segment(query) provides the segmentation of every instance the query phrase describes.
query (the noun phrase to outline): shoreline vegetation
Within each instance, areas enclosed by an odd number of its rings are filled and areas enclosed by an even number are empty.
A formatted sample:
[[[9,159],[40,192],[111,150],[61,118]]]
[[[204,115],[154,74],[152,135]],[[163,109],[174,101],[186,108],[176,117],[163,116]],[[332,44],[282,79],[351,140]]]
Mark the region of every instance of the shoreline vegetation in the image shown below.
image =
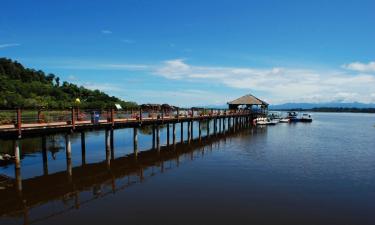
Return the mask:
[[[310,112],[322,112],[349,113],[375,113],[375,108],[352,108],[334,107],[316,107],[318,108],[304,109],[300,108],[284,109],[278,109],[276,110],[270,109],[270,111],[291,111]]]
[[[24,67],[23,65],[16,61],[6,58],[0,58],[0,109],[13,109],[17,108],[30,109],[46,109],[50,110],[63,109],[67,109],[78,105],[75,101],[78,98],[80,102],[79,107],[83,109],[101,109],[114,107],[115,103],[121,105],[123,109],[132,108],[137,108],[139,104],[129,101],[125,101],[114,96],[111,96],[99,90],[93,90],[65,81],[61,81],[59,77],[51,73],[47,74],[42,71]]]

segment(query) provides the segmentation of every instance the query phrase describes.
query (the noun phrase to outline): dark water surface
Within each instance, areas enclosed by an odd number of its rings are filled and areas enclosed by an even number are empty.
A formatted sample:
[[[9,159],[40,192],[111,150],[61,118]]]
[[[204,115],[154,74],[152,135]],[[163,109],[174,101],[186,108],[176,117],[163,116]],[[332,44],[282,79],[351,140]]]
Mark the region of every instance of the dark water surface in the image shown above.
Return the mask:
[[[12,182],[0,184],[0,224],[73,224],[277,224],[375,224],[375,114],[351,114],[315,113],[313,123],[280,124],[263,128],[248,128],[236,133],[178,146],[175,150],[171,148],[162,148],[160,153],[146,150],[151,148],[151,136],[144,133],[139,136],[140,153],[136,159],[133,154],[132,129],[115,130],[114,143],[114,157],[109,168],[105,161],[104,132],[91,132],[86,134],[86,165],[82,166],[80,135],[72,137],[72,178],[66,173],[65,144],[62,136],[47,137],[48,155],[48,174],[43,168],[40,139],[36,138],[22,141],[22,193],[16,191]],[[13,178],[15,174],[14,165],[0,166],[0,173]],[[2,141],[0,147],[4,153],[9,149],[10,143]],[[164,129],[161,134],[162,145],[166,142],[166,133]],[[199,133],[195,129],[194,137]]]

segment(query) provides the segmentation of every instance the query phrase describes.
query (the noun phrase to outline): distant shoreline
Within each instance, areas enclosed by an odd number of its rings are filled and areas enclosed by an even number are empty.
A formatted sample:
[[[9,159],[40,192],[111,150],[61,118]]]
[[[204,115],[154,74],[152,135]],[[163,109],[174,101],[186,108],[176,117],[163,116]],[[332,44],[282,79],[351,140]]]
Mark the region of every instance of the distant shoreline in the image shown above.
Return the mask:
[[[345,113],[375,113],[375,108],[346,108],[328,107],[320,107],[316,108],[304,109],[300,108],[282,109],[270,109],[270,111],[292,111],[311,112],[326,112]]]

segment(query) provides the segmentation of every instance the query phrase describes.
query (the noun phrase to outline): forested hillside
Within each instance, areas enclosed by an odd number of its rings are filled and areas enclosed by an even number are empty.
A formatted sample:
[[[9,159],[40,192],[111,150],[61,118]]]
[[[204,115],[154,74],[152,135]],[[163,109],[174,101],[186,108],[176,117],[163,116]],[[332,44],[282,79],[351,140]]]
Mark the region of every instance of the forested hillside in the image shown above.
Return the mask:
[[[116,97],[108,95],[98,90],[91,90],[65,81],[61,82],[60,78],[53,74],[45,74],[43,71],[26,68],[18,62],[5,58],[0,58],[0,109],[21,107],[24,108],[36,108],[61,109],[68,108],[76,104],[74,99],[78,98],[81,100],[80,107],[83,108],[104,108],[113,107],[115,103],[119,103],[124,108],[137,106],[137,104],[133,102],[126,102]]]

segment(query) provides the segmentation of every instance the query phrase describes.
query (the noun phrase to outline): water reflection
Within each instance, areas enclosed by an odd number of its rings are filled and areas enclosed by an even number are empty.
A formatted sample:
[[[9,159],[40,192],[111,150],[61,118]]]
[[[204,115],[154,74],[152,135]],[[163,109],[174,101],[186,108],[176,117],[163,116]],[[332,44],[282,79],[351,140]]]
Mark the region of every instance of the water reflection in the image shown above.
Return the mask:
[[[3,218],[24,220],[24,224],[30,224],[53,217],[55,215],[60,215],[74,209],[78,209],[83,205],[87,204],[95,200],[125,189],[129,186],[137,183],[141,183],[146,179],[174,168],[179,167],[182,160],[194,160],[195,157],[204,157],[207,149],[212,151],[212,145],[218,144],[232,135],[242,135],[240,134],[228,133],[209,137],[205,137],[187,142],[179,143],[169,146],[161,146],[158,148],[140,152],[136,151],[123,157],[115,158],[114,155],[115,150],[113,142],[113,129],[105,132],[105,160],[100,162],[87,164],[85,157],[86,152],[85,133],[74,134],[74,138],[81,138],[82,165],[75,167],[72,166],[71,146],[70,138],[71,134],[66,135],[65,139],[66,159],[66,170],[50,174],[48,170],[47,150],[51,151],[52,157],[56,151],[64,150],[63,144],[58,137],[41,137],[41,142],[35,140],[26,140],[23,144],[30,144],[28,147],[28,153],[42,149],[43,169],[43,175],[22,180],[22,175],[20,169],[15,169],[15,179],[7,179],[0,183],[0,196],[2,196],[0,203],[0,214]],[[58,210],[44,210],[47,215],[43,215],[30,219],[30,215],[35,209],[44,207],[52,202],[60,201],[60,205]],[[250,128],[246,133],[253,132]]]

